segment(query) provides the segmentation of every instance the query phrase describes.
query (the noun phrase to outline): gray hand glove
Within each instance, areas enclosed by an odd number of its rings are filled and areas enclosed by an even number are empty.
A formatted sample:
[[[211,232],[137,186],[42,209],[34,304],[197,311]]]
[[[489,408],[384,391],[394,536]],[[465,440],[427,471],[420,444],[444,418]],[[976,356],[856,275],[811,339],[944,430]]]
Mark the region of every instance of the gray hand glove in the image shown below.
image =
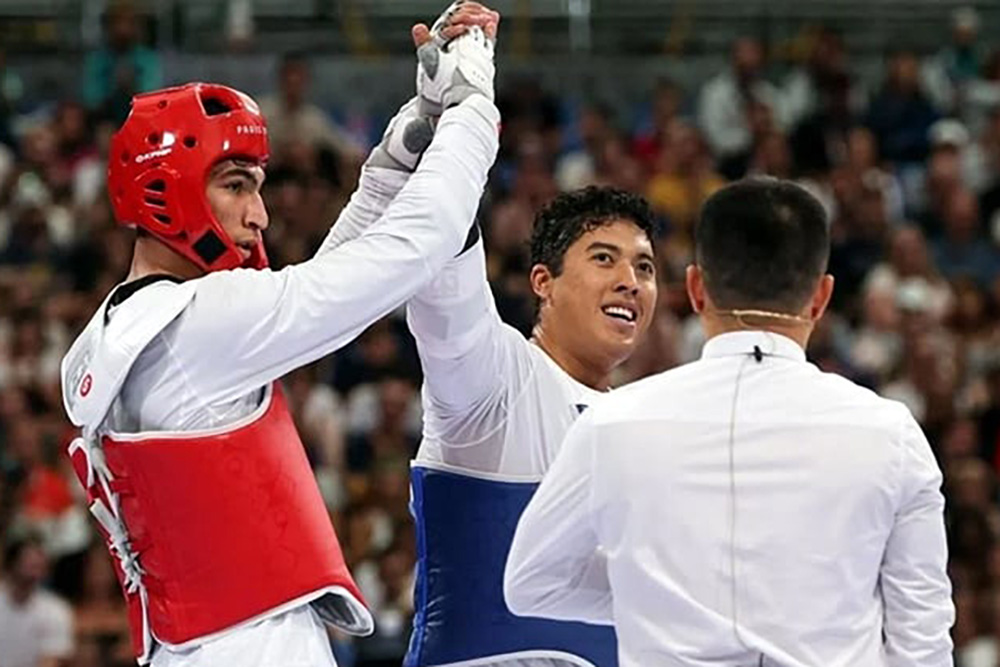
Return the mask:
[[[390,121],[380,143],[374,148],[364,165],[410,172],[414,171],[422,155],[433,139],[436,121],[420,112],[419,98],[415,97],[404,104]]]

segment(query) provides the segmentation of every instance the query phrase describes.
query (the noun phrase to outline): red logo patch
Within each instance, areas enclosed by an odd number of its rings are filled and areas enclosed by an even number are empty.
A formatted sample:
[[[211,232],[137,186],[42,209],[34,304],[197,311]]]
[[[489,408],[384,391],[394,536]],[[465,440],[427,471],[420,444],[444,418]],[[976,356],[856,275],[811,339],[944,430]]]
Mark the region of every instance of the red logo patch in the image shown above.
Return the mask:
[[[92,375],[87,373],[82,380],[80,385],[79,392],[82,397],[86,397],[90,393],[92,386],[93,382]]]

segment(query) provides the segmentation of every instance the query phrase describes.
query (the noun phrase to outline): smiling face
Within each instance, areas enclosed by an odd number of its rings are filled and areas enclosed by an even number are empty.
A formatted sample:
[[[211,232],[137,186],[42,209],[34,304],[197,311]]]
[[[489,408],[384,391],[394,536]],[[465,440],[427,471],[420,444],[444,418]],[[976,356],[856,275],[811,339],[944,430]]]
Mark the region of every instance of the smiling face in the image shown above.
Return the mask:
[[[595,372],[609,372],[628,357],[639,343],[651,320],[657,293],[655,266],[650,238],[639,226],[626,219],[613,219],[585,232],[568,247],[562,259],[561,270],[556,275],[548,265],[536,264],[531,271],[531,287],[541,301],[538,325],[548,340],[569,356],[593,368]]]
[[[219,223],[239,249],[244,261],[249,259],[253,250],[260,241],[262,233],[268,227],[268,215],[260,191],[264,178],[263,169],[258,165],[240,160],[224,160],[214,167],[210,173],[206,189],[206,195],[212,211]]]

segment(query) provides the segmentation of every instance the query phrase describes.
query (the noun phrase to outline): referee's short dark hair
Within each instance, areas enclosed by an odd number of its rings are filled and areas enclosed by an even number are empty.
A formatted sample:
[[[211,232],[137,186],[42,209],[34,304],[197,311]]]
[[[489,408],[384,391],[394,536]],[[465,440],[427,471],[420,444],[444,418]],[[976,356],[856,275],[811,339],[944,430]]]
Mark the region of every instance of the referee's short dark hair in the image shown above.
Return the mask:
[[[705,202],[695,231],[696,261],[702,272],[705,289],[715,306],[722,309],[761,309],[789,313],[797,312],[806,306],[820,279],[826,271],[830,252],[830,238],[827,216],[820,202],[803,188],[789,181],[772,178],[751,178],[736,182],[718,191]]]

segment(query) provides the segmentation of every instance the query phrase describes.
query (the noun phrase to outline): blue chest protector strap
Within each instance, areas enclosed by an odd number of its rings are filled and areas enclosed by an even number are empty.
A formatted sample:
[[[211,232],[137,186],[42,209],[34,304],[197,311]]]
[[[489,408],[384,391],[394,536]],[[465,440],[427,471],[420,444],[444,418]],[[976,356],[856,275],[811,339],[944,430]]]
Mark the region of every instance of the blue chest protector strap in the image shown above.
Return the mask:
[[[414,629],[403,667],[425,667],[449,665],[476,664],[488,657],[550,657],[587,667],[617,667],[617,645],[612,627],[517,617],[508,611],[503,596],[503,571],[518,519],[536,490],[537,483],[497,481],[416,465],[412,470],[412,512],[416,522],[418,550]]]

